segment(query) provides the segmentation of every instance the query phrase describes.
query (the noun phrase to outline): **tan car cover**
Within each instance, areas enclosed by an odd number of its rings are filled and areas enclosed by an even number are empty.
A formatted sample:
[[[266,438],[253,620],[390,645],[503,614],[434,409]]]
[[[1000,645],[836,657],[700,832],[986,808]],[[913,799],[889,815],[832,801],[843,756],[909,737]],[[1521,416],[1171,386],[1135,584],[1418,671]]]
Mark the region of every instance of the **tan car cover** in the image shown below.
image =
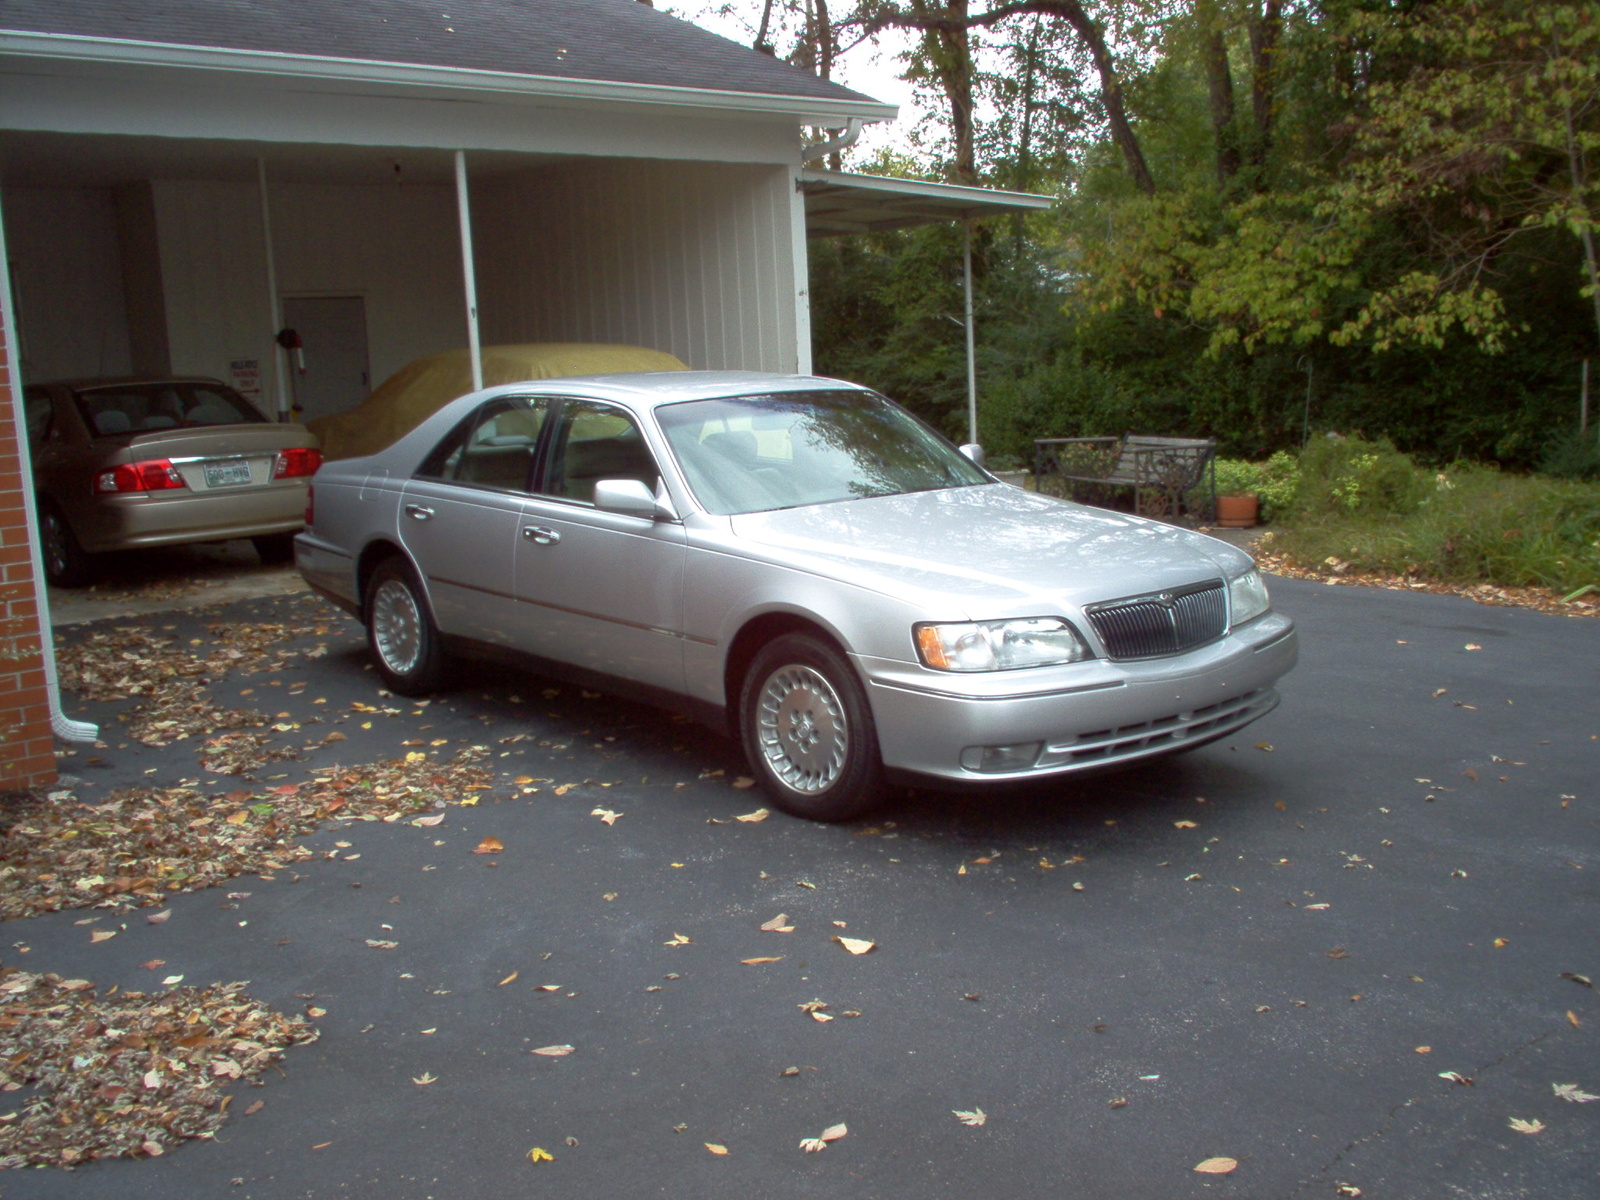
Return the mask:
[[[463,348],[418,358],[388,378],[356,408],[305,422],[321,441],[324,459],[335,460],[372,454],[386,448],[452,400],[472,390],[469,350]],[[671,354],[636,346],[571,343],[534,343],[483,347],[481,351],[484,387],[530,380],[584,375],[686,370],[685,364]]]

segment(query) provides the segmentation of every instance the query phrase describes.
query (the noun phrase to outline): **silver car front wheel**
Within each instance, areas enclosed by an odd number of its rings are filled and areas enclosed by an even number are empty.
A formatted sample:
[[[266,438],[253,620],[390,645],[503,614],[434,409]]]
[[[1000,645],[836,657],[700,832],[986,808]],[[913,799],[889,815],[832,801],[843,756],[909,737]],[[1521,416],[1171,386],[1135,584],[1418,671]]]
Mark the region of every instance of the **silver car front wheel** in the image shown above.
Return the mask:
[[[807,634],[789,634],[774,640],[758,653],[747,675],[742,695],[741,724],[747,757],[765,783],[775,805],[794,815],[824,821],[849,820],[878,801],[881,773],[875,729],[862,689],[851,666],[831,645]]]

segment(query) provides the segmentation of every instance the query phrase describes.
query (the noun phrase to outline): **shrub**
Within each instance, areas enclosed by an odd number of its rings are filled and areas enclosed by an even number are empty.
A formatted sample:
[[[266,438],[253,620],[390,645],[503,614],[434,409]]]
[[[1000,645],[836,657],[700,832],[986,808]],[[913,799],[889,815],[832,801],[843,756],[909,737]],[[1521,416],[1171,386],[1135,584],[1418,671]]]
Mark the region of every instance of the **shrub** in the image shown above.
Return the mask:
[[[1600,479],[1600,435],[1600,430],[1583,433],[1570,432],[1552,441],[1547,448],[1540,467],[1542,473],[1554,477],[1595,481]]]
[[[1300,480],[1296,495],[1297,509],[1310,516],[1367,515],[1403,515],[1417,511],[1435,489],[1409,458],[1384,439],[1375,442],[1332,434],[1313,439],[1300,456]]]

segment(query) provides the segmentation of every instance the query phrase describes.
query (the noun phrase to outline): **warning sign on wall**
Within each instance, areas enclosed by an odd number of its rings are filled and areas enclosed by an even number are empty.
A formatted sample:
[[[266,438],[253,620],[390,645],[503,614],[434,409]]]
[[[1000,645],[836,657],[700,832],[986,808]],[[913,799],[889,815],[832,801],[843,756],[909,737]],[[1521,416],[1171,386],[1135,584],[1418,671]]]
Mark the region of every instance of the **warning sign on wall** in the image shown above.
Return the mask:
[[[260,402],[262,389],[260,360],[255,358],[242,358],[230,360],[231,383],[234,389],[253,402]]]

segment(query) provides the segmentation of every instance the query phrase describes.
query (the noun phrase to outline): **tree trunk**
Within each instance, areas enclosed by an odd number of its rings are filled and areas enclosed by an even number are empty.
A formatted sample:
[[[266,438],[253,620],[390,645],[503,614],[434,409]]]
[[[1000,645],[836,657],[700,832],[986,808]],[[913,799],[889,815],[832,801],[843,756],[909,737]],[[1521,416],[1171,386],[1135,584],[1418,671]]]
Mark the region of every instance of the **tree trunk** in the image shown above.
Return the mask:
[[[1252,105],[1254,121],[1254,136],[1251,140],[1249,162],[1256,168],[1264,167],[1271,147],[1275,100],[1278,49],[1282,30],[1282,0],[1265,0],[1260,15],[1251,21],[1249,29],[1252,53]]]
[[[1225,37],[1222,31],[1214,30],[1206,35],[1203,47],[1209,89],[1210,113],[1215,145],[1217,179],[1220,187],[1225,190],[1239,169],[1241,162],[1234,125],[1235,114],[1234,93]]]
[[[1156,187],[1124,106],[1120,79],[1102,31],[1076,0],[1041,0],[1039,11],[1059,15],[1068,22],[1090,53],[1101,81],[1101,98],[1114,141],[1121,152],[1135,186],[1146,195],[1154,195]]]

